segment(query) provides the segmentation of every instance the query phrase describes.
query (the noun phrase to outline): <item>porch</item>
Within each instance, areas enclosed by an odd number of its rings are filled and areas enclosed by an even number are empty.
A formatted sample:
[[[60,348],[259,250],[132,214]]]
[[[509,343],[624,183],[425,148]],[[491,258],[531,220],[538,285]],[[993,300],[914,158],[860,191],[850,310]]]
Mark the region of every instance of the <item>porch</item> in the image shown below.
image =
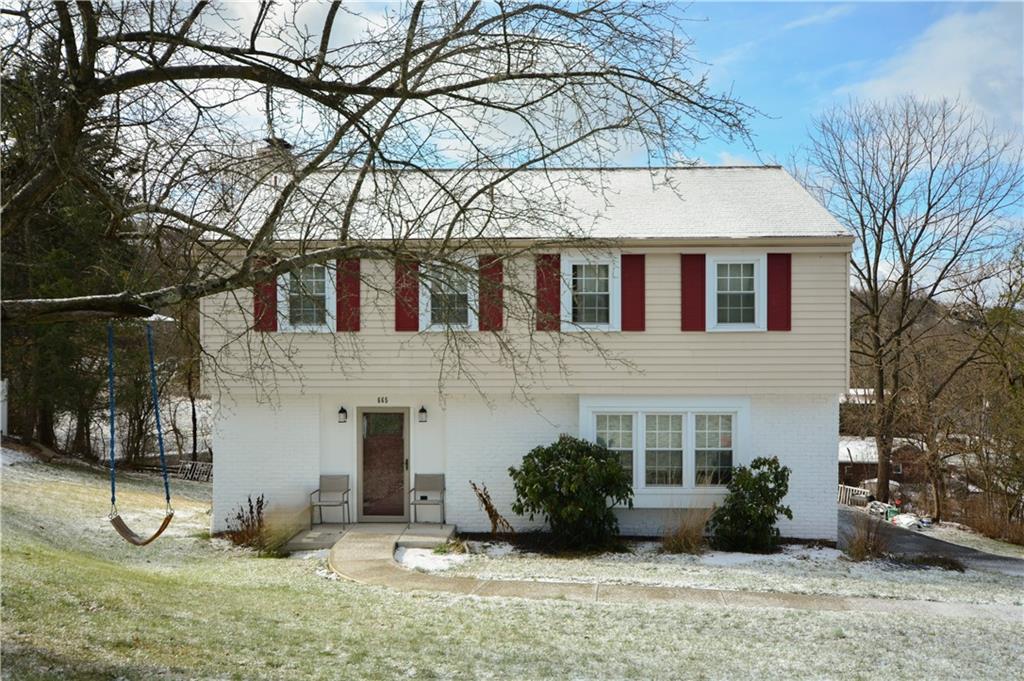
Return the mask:
[[[433,548],[448,541],[454,535],[456,527],[452,524],[441,525],[433,523],[355,523],[351,524],[328,524],[316,525],[311,529],[304,529],[291,538],[283,549],[288,552],[328,549],[335,545],[343,536],[348,535],[391,533],[398,534],[397,546],[409,548]]]

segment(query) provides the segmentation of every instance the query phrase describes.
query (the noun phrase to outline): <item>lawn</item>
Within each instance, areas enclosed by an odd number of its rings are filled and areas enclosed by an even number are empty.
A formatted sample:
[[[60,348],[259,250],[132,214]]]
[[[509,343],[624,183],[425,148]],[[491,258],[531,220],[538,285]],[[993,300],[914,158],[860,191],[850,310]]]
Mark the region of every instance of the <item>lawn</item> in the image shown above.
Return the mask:
[[[883,669],[885,677],[942,678],[1016,678],[1021,674],[1024,649],[1018,626],[1011,623],[914,617],[891,622],[860,613],[649,605],[596,604],[397,593],[324,578],[319,560],[262,559],[206,538],[210,490],[199,484],[175,485],[177,517],[166,535],[146,550],[126,546],[106,524],[107,490],[104,472],[75,466],[17,462],[2,468],[2,677],[11,679],[286,678],[746,678],[753,677],[870,679]],[[122,483],[121,505],[131,521],[147,529],[158,522],[162,502],[158,478],[132,476]]]
[[[639,542],[629,545],[630,551],[597,555],[583,560],[515,551],[506,543],[471,544],[474,553],[437,555],[421,549],[402,550],[401,562],[413,569],[453,576],[469,576],[487,579],[563,581],[567,582],[635,584],[749,591],[761,591],[1007,605],[1024,605],[1024,577],[971,569],[961,572],[935,568],[924,569],[886,560],[852,562],[834,548],[789,545],[780,553],[768,555],[718,552],[711,551],[699,556],[663,554],[655,542]]]

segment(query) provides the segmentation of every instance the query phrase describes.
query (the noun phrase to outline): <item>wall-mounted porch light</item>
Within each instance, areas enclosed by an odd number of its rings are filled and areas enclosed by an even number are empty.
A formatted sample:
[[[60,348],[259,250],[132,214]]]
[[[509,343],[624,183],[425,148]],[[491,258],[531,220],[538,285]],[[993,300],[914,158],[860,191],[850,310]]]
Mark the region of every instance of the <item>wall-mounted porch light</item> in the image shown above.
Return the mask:
[[[348,415],[347,410],[342,405],[338,411],[338,423],[342,424],[347,423]]]
[[[418,420],[421,424],[427,422],[428,418],[428,413],[425,406],[421,406],[418,412]]]

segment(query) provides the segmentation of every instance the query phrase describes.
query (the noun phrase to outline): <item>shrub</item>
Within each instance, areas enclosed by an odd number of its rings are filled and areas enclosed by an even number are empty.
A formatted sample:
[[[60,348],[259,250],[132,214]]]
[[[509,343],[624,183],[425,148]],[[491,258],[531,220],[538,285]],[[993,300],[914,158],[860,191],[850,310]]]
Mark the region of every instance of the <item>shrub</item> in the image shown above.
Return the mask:
[[[235,545],[253,548],[262,556],[278,556],[283,555],[281,551],[288,538],[287,534],[271,531],[265,517],[266,502],[262,494],[254,501],[250,495],[247,500],[247,505],[240,506],[234,517],[226,519],[227,529],[224,534]]]
[[[699,554],[703,549],[705,541],[705,533],[707,524],[714,510],[710,509],[689,509],[681,514],[677,525],[662,536],[662,551],[671,554]]]
[[[602,446],[562,434],[554,444],[535,448],[524,457],[521,468],[509,467],[517,496],[511,508],[518,515],[527,515],[532,520],[540,514],[548,524],[554,540],[562,546],[576,548],[594,548],[607,547],[618,533],[618,523],[611,507],[618,504],[627,504],[631,509],[633,493],[630,476],[621,466],[618,456]]]
[[[792,513],[789,507],[780,503],[788,492],[789,468],[781,465],[776,457],[759,457],[752,461],[750,467],[740,466],[733,470],[732,478],[728,485],[729,492],[722,506],[715,511],[708,523],[714,547],[730,551],[768,552],[775,549],[779,542],[779,532],[775,525],[779,514],[792,520]]]
[[[859,562],[861,561],[886,557],[889,550],[889,544],[887,536],[884,532],[883,521],[867,514],[858,513],[854,520],[852,529],[844,533],[841,537],[844,551],[851,560]]]

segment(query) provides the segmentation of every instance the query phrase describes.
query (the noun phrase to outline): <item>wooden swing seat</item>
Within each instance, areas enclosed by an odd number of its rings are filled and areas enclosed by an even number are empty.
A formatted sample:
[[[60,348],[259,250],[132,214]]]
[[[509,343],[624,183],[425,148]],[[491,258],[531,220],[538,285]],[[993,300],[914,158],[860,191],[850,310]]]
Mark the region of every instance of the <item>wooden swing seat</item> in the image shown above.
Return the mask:
[[[145,546],[157,539],[166,529],[171,522],[174,512],[169,510],[165,516],[160,526],[153,535],[145,539],[141,537],[128,527],[119,514],[112,515],[109,519],[110,523],[121,537],[128,542],[136,546]]]

